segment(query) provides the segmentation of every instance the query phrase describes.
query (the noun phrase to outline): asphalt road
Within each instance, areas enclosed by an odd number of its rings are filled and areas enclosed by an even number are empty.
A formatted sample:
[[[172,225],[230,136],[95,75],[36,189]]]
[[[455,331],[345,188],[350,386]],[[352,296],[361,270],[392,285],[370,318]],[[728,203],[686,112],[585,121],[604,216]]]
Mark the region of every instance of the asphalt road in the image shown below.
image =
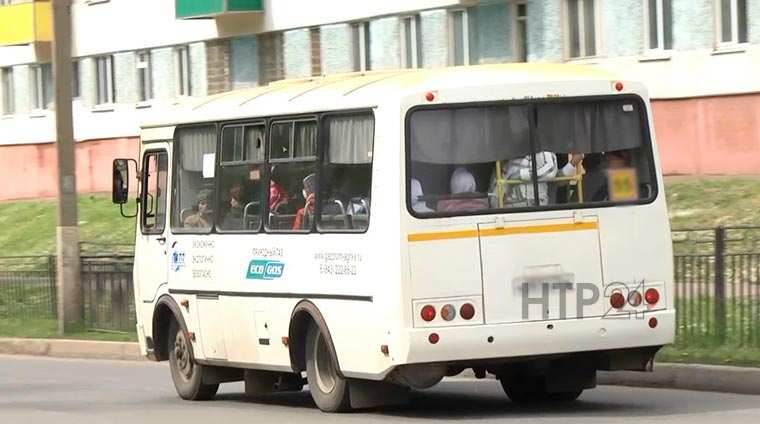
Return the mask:
[[[316,409],[307,391],[277,394],[255,399],[244,398],[242,383],[224,384],[216,400],[207,402],[185,402],[178,398],[171,383],[167,365],[143,362],[51,359],[0,355],[0,423],[18,424],[25,423],[164,423],[179,424],[196,423],[215,424],[252,423],[385,422],[421,422],[450,421],[454,422],[585,423],[653,422],[662,423],[760,423],[760,396],[750,396],[701,392],[604,386],[585,392],[576,403],[552,408],[521,408],[509,402],[495,380],[448,379],[432,389],[415,393],[412,403],[404,408],[380,409],[344,414],[325,414]]]

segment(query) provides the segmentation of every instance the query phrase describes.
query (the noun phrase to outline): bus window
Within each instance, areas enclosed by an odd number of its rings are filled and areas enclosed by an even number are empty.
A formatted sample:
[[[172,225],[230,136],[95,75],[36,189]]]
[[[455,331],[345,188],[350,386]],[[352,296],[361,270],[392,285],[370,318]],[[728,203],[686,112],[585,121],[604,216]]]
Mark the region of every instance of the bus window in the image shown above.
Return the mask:
[[[553,185],[552,204],[576,204],[594,202],[622,202],[646,199],[653,195],[654,182],[649,143],[643,141],[644,115],[643,105],[630,99],[587,102],[573,102],[537,105],[536,114],[536,141],[541,149],[556,152],[558,163],[558,174]]]
[[[315,120],[293,120],[272,123],[270,131],[270,161],[269,216],[267,222],[267,230],[280,231],[308,231],[312,228],[316,197],[316,163],[317,125]]]
[[[164,232],[166,213],[167,176],[168,168],[167,154],[164,151],[148,153],[145,157],[143,168],[143,193],[141,222],[143,234],[161,234]]]
[[[456,107],[444,109],[424,109],[413,112],[410,119],[409,147],[411,163],[410,188],[412,183],[417,188],[413,198],[410,190],[408,204],[415,215],[492,213],[501,210],[568,207],[572,205],[627,202],[651,199],[656,191],[650,144],[646,138],[646,117],[643,104],[638,99],[618,97],[612,100],[541,102],[517,105]]]
[[[534,188],[532,184],[533,174],[521,170],[525,164],[529,168],[532,161],[529,126],[529,107],[525,105],[470,107],[419,110],[412,114],[410,125],[411,180],[415,189],[415,199],[408,199],[416,214],[433,214],[437,212],[449,214],[469,214],[497,207],[516,207],[532,205]],[[499,183],[504,184],[507,170],[514,171],[512,177],[524,182],[525,192],[517,193],[506,204],[503,200],[506,192],[502,190],[499,197]],[[506,165],[513,162],[516,166],[510,168]],[[503,198],[501,204],[496,198]]]
[[[220,173],[220,179],[217,209],[220,219],[216,227],[222,231],[258,231],[261,225],[262,205],[262,188],[264,169],[264,145],[265,125],[225,126],[222,131]]]
[[[374,131],[374,117],[370,114],[351,115],[329,116],[325,118],[323,127],[327,133],[327,143],[325,156],[322,163],[320,187],[321,211],[318,224],[319,229],[324,232],[337,231],[365,231],[369,226],[371,173]]]
[[[216,143],[216,132],[213,126],[191,127],[177,129],[177,133],[175,139],[178,158],[174,183],[174,195],[172,205],[172,229],[182,232],[206,232],[210,231],[214,218],[213,198]]]

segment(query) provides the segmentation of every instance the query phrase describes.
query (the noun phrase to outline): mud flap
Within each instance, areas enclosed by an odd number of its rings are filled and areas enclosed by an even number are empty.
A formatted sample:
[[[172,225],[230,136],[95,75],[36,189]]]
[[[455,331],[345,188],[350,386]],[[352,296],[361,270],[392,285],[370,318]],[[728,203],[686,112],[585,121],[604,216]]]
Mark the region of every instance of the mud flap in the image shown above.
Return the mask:
[[[389,406],[404,405],[408,403],[411,397],[409,388],[391,383],[366,380],[356,379],[348,379],[350,406],[355,409],[368,408],[382,406]]]

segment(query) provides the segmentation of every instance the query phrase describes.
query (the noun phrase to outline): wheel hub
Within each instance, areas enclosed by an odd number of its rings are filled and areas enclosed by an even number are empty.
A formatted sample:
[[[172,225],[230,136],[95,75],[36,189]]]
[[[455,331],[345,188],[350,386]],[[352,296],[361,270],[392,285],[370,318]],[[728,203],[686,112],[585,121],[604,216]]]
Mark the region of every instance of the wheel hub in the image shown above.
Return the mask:
[[[335,368],[331,357],[328,351],[327,345],[321,334],[318,334],[314,349],[315,366],[317,385],[323,393],[330,393],[334,390],[336,385]]]
[[[177,366],[183,378],[188,380],[192,377],[193,369],[192,361],[191,361],[186,339],[182,331],[177,333],[174,345],[174,353],[176,360]]]

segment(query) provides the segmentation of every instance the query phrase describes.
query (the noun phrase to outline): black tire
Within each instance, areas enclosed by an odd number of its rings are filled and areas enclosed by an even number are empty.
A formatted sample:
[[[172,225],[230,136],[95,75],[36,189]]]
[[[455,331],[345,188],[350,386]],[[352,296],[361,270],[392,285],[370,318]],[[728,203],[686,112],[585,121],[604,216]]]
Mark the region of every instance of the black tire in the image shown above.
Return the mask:
[[[339,376],[336,364],[331,355],[332,347],[316,325],[311,325],[307,331],[305,350],[307,381],[312,398],[319,409],[324,412],[345,412],[350,410],[349,389],[347,380]]]
[[[190,351],[191,347],[187,332],[179,326],[176,320],[172,320],[169,331],[168,348],[171,374],[176,391],[181,398],[187,400],[210,400],[215,396],[219,388],[219,384],[202,384],[203,366],[194,362]]]

